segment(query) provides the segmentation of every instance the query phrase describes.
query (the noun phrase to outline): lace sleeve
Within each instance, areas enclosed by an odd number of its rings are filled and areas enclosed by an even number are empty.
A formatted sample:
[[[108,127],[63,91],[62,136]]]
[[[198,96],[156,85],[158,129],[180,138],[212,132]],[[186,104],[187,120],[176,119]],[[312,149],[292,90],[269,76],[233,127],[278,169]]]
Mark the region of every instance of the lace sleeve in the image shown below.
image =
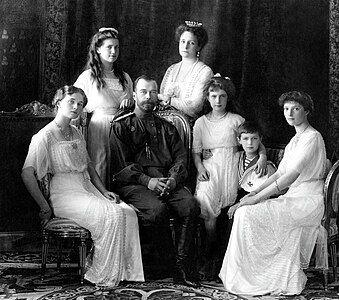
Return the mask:
[[[32,137],[28,152],[23,168],[24,169],[28,167],[33,167],[36,172],[37,178],[39,180],[43,178],[47,173],[50,173],[50,166],[48,154],[48,141],[47,134],[44,134],[40,131]]]

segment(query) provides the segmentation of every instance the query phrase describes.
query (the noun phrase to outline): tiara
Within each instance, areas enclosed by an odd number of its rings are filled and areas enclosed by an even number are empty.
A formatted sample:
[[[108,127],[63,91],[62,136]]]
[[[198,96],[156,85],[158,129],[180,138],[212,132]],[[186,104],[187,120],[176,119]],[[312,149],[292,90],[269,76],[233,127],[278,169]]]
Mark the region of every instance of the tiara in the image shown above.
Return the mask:
[[[221,74],[220,73],[216,73],[213,77],[222,77]],[[223,78],[227,80],[232,80],[228,77],[223,77]]]
[[[101,27],[103,28],[101,28],[98,30],[100,33],[106,31],[112,31],[116,33],[117,35],[119,33],[117,29],[110,27],[112,28]]]
[[[202,23],[201,22],[191,21],[185,21],[185,24],[189,27],[202,27]]]

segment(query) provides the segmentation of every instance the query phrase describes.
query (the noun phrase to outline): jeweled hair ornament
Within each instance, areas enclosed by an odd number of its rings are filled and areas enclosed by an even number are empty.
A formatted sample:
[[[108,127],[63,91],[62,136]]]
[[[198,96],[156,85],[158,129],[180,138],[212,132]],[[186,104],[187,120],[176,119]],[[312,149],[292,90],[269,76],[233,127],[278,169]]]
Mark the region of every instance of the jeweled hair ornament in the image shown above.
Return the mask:
[[[103,27],[99,29],[99,32],[110,31],[112,31],[116,33],[117,34],[119,34],[118,30],[114,28],[109,28]]]
[[[191,21],[185,21],[185,24],[189,27],[202,27],[203,24],[201,22]]]
[[[213,77],[222,77],[220,73],[216,73]],[[224,77],[226,80],[230,80],[230,78],[228,77]]]

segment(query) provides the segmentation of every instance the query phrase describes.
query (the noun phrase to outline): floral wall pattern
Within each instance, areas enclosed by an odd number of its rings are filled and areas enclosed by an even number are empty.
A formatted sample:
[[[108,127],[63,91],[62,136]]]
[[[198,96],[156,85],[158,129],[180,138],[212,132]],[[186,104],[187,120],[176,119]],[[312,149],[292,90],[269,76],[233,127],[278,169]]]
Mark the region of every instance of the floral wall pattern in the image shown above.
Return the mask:
[[[49,103],[53,97],[56,89],[65,84],[65,79],[62,72],[63,68],[65,48],[66,42],[66,27],[67,21],[66,16],[68,0],[49,0],[44,2],[46,6],[44,7],[45,19],[43,26],[43,34],[41,46],[42,50],[41,61],[40,88],[41,92],[40,101],[45,103]]]
[[[329,103],[330,133],[331,145],[330,143],[331,151],[334,159],[339,159],[339,92],[339,0],[331,0],[330,2],[329,31],[330,39],[329,72]]]
[[[16,1],[6,0],[0,1],[0,111],[5,110],[13,110],[21,105],[20,100],[29,102],[38,99],[39,70],[40,28],[40,15],[38,2],[35,0],[20,0]]]

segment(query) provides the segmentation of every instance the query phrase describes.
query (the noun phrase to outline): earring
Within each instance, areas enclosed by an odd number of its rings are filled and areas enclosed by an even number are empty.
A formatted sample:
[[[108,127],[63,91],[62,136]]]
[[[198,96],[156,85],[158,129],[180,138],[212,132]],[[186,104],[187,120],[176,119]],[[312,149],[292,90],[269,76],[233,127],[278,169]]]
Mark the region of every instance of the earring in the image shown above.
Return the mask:
[[[198,51],[197,53],[197,57],[198,59],[200,55],[200,51]]]

